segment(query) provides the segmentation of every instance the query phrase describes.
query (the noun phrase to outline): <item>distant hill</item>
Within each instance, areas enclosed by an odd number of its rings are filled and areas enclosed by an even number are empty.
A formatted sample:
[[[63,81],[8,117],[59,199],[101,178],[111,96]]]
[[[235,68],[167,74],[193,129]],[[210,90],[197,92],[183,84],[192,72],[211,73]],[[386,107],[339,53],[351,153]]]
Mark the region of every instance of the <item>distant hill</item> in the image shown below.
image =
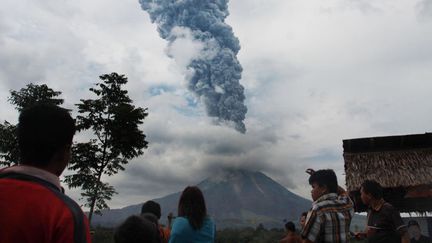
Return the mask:
[[[255,227],[261,223],[268,228],[276,227],[279,228],[283,227],[283,220],[298,222],[298,219],[302,212],[307,211],[311,205],[310,201],[291,192],[261,172],[253,172],[245,170],[225,170],[210,177],[201,182],[197,185],[204,193],[209,214],[216,222],[218,228],[245,227]],[[94,215],[92,225],[110,227],[117,225],[130,215],[140,213],[141,204],[124,207],[120,209],[104,210],[102,216]],[[161,218],[162,223],[166,222],[166,217],[169,212],[177,213],[177,203],[181,192],[178,192],[153,200],[160,203],[163,214]]]

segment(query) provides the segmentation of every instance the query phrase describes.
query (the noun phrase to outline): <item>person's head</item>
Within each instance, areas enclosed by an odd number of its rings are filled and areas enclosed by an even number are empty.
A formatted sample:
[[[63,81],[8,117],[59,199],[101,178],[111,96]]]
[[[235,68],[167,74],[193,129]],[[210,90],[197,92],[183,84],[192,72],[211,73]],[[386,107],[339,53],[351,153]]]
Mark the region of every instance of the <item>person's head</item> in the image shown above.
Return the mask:
[[[67,110],[54,105],[42,104],[38,104],[24,110],[20,113],[17,134],[21,160],[20,164],[32,166],[48,170],[53,173],[59,176],[66,167],[70,159],[72,140],[76,129],[74,121]]]
[[[195,186],[189,186],[185,188],[180,197],[178,205],[178,216],[182,217],[186,217],[191,225],[195,229],[199,229],[202,227],[204,220],[207,215],[207,211],[205,202],[203,194],[199,188]]]
[[[141,210],[141,214],[147,213],[151,213],[155,215],[157,218],[159,220],[161,216],[161,208],[159,203],[155,202],[150,200],[150,201],[145,202],[142,206]]]
[[[413,220],[410,220],[408,223],[408,231],[411,237],[412,238],[419,239],[421,235],[421,230],[419,225],[417,221]]]
[[[307,212],[303,212],[300,217],[300,226],[303,228],[306,222],[307,214]]]
[[[127,218],[121,225],[117,227],[114,233],[114,239],[115,243],[141,243],[145,242],[152,243],[157,243],[158,230],[155,224],[144,218],[139,216],[134,215]]]
[[[311,194],[312,194],[312,198],[314,201],[316,200],[322,196],[329,193],[337,193],[338,186],[337,179],[336,175],[334,171],[330,169],[325,169],[323,170],[319,170],[312,174],[309,179],[309,183],[312,187]]]
[[[378,182],[371,180],[367,180],[362,183],[360,190],[361,198],[362,202],[366,205],[370,205],[371,202],[375,200],[379,200],[383,198],[383,190],[381,186]]]
[[[295,226],[296,225],[292,222],[290,221],[285,224],[285,229],[289,232],[294,232],[296,231]]]

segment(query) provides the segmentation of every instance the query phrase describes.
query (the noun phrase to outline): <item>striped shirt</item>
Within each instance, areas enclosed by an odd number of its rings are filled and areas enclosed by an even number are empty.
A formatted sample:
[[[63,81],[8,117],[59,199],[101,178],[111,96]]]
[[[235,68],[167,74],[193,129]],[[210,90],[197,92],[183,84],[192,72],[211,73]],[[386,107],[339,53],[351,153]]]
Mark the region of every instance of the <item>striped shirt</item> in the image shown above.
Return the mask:
[[[308,214],[305,225],[302,232],[302,237],[311,241],[311,242],[338,243],[342,243],[349,242],[349,235],[350,223],[354,213],[353,204],[349,197],[345,194],[339,196],[335,193],[330,193],[322,196],[314,202],[313,202],[311,211]]]

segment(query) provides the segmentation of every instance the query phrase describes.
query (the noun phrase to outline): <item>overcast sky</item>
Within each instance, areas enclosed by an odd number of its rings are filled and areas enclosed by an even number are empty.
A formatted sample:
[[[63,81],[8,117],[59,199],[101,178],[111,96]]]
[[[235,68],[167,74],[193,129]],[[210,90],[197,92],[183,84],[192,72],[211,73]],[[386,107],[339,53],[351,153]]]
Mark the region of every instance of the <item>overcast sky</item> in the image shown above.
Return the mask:
[[[240,41],[241,49],[237,57],[244,68],[240,82],[244,86],[248,111],[245,122],[247,131],[244,135],[230,127],[218,125],[206,115],[204,105],[190,106],[190,99],[197,99],[186,88],[186,71],[184,62],[167,57],[167,41],[160,38],[155,25],[136,0],[87,0],[59,1],[2,0],[0,15],[0,119],[16,122],[18,114],[7,101],[10,89],[19,89],[31,82],[38,84],[46,83],[52,88],[63,92],[64,106],[73,109],[80,98],[88,98],[92,96],[88,90],[101,74],[115,72],[124,74],[130,79],[126,88],[136,105],[149,108],[149,115],[142,127],[150,143],[144,155],[132,161],[123,173],[104,179],[116,187],[118,193],[109,204],[114,209],[182,190],[186,185],[197,183],[221,168],[242,168],[262,171],[292,191],[310,199],[305,168],[332,168],[337,172],[340,182],[344,184],[342,139],[362,137],[396,135],[431,132],[432,123],[432,0],[230,0],[229,5],[230,15],[226,20]],[[194,51],[194,46],[183,46],[177,55],[187,57]],[[75,190],[67,192],[76,200],[80,197]],[[81,134],[76,139],[85,139]]]

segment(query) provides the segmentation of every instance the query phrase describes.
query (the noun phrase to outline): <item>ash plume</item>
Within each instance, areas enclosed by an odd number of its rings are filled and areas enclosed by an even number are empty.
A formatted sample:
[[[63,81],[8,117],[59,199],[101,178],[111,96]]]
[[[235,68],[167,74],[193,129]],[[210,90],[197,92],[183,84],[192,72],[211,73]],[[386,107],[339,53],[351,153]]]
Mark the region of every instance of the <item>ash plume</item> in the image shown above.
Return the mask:
[[[208,116],[216,117],[218,121],[224,121],[234,124],[236,130],[242,133],[246,132],[244,121],[247,109],[244,103],[245,98],[244,88],[240,83],[242,68],[236,56],[240,48],[239,40],[234,35],[231,27],[224,22],[225,18],[229,15],[228,10],[228,0],[139,0],[142,9],[148,12],[152,22],[157,24],[159,33],[162,38],[168,41],[168,48],[175,45],[177,41],[190,38],[199,48],[199,53],[191,57],[185,64],[191,72],[188,82],[188,89],[197,95],[205,105]]]

